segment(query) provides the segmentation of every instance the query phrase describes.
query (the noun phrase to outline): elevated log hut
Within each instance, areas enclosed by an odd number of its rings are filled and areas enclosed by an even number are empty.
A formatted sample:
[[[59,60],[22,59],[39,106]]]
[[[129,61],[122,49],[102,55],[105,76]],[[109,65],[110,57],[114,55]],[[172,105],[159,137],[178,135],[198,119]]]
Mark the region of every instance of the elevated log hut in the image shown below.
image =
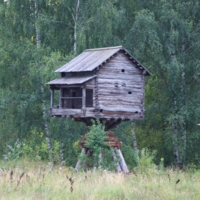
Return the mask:
[[[75,120],[83,122],[87,125],[91,125],[91,118],[99,118],[101,122],[104,122],[107,130],[111,129],[124,120],[143,119],[144,117],[144,98],[145,76],[151,76],[150,72],[141,64],[125,49],[121,46],[115,46],[117,47],[112,47],[92,49],[88,49],[55,71],[61,74],[60,78],[48,82],[51,90],[51,98],[50,115],[57,117],[69,117]],[[55,90],[59,91],[59,95],[55,97]],[[55,98],[57,98],[58,105],[55,105]]]

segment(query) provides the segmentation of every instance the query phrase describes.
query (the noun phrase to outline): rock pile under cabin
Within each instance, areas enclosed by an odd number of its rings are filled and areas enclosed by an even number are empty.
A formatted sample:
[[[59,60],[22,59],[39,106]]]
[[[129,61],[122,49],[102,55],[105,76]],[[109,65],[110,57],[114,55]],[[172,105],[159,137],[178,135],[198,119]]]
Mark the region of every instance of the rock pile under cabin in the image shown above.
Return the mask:
[[[115,46],[117,47],[112,47],[92,49],[88,49],[55,71],[59,73],[61,77],[49,82],[51,92],[51,100],[50,115],[56,117],[61,117],[72,118],[77,121],[83,122],[88,126],[92,125],[91,119],[98,118],[100,122],[105,124],[105,130],[108,131],[108,136],[104,141],[108,143],[109,148],[113,148],[113,153],[112,160],[118,162],[116,166],[116,171],[128,173],[128,169],[122,154],[120,150],[121,146],[120,142],[111,130],[122,121],[135,119],[140,120],[144,118],[144,102],[145,76],[151,76],[150,72],[141,64],[125,49],[121,46]],[[80,154],[92,155],[92,150],[85,145],[85,139],[83,139],[79,144],[82,148],[82,153]],[[80,159],[76,165],[75,169],[76,171],[82,166],[87,166],[87,163],[81,163]],[[102,159],[102,153],[98,156]],[[119,162],[117,161],[116,154],[119,159]]]
[[[114,47],[100,48],[92,49],[88,49],[84,51],[79,55],[55,71],[56,72],[60,73],[60,78],[48,82],[51,90],[51,99],[50,114],[51,116],[73,118],[74,120],[83,122],[87,125],[91,125],[91,119],[95,118],[99,118],[100,121],[105,123],[106,130],[109,130],[113,128],[121,122],[127,120],[140,119],[144,119],[144,100],[145,80],[145,76],[151,76],[150,72],[141,64],[125,49],[121,46]]]

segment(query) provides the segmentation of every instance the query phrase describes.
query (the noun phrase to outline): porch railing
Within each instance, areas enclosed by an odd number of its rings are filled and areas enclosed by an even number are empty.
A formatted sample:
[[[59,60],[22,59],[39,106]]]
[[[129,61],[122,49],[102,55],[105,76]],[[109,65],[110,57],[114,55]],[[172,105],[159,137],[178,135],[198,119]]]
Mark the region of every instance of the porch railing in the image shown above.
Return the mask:
[[[66,108],[77,109],[81,109],[82,107],[82,97],[61,97],[61,108]]]

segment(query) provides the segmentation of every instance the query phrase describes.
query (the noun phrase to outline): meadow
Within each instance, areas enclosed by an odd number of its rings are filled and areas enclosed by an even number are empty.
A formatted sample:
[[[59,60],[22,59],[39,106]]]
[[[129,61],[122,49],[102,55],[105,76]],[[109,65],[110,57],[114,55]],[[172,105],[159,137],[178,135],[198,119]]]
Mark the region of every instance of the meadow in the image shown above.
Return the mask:
[[[38,162],[28,160],[8,161],[6,162],[2,160],[0,162],[0,199],[3,200],[57,200],[105,200],[146,199],[156,200],[156,199],[185,200],[193,199],[200,200],[200,171],[196,170],[189,170],[185,171],[169,169],[157,169],[155,166],[144,169],[137,168],[129,174],[120,174],[100,169],[95,169],[87,171],[82,171],[75,173],[73,169],[58,165],[56,166],[50,163]]]

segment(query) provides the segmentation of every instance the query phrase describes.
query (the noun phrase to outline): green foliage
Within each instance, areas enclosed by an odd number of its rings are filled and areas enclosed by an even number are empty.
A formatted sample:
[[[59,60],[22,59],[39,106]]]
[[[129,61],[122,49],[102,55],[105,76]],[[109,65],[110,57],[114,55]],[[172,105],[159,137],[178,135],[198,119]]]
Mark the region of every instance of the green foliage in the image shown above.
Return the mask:
[[[22,150],[22,156],[33,160],[43,160],[50,161],[54,162],[59,163],[59,155],[60,145],[58,141],[54,140],[52,140],[52,148],[50,152],[49,153],[48,148],[45,136],[43,132],[37,132],[34,130],[33,129],[29,137],[29,138],[24,139],[22,145],[21,152]]]
[[[104,130],[104,125],[99,122],[101,121],[97,120],[96,121],[92,121],[93,125],[91,126],[89,131],[86,135],[86,140],[85,144],[90,150],[90,155],[85,155],[85,157],[83,159],[84,162],[89,162],[90,167],[91,166],[94,166],[99,167],[100,163],[99,162],[100,157],[99,159],[100,154],[104,151],[105,148],[108,148],[108,146],[104,141],[104,140],[106,137],[106,133]]]
[[[6,155],[5,153],[3,156],[6,161],[7,160],[16,160],[20,158],[22,154],[21,147],[22,144],[21,143],[18,139],[14,144],[13,146],[9,145],[7,145]]]
[[[94,120],[93,122],[92,120],[93,124],[92,126],[91,126],[89,131],[86,136],[86,146],[90,148],[95,152],[100,153],[102,148],[105,147],[107,147],[107,145],[104,141],[104,140],[106,137],[106,132],[104,130],[104,125],[98,120],[96,120],[96,125]],[[98,151],[100,152],[97,152]]]
[[[139,151],[139,158],[138,165],[137,169],[141,171],[141,172],[145,172],[150,169],[155,169],[156,167],[155,163],[154,165],[155,154],[156,156],[156,151],[151,151],[146,148],[143,148],[143,149]]]
[[[87,155],[86,154],[82,155],[80,159],[81,159],[82,163],[84,163],[89,167],[94,167],[103,169],[112,170],[115,168],[116,164],[113,160],[112,157],[114,156],[118,157],[115,154],[114,150],[111,148],[109,146],[104,140],[107,136],[107,134],[104,130],[104,125],[98,120],[94,121],[93,122],[92,120],[93,124],[90,128],[89,132],[88,132],[85,137],[86,143],[85,141],[85,146],[89,148],[89,152],[88,150]]]

